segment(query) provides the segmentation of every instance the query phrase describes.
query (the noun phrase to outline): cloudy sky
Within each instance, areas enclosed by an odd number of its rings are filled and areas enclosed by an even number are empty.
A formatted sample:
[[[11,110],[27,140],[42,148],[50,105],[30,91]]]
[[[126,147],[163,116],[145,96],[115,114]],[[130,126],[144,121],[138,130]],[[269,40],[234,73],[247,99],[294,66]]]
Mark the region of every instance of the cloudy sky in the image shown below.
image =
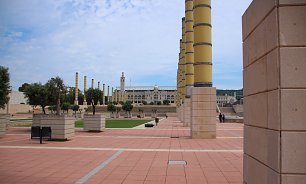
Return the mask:
[[[125,72],[127,85],[166,85],[175,86],[179,47],[179,40],[181,36],[181,19],[184,15],[184,0],[42,0],[0,0],[0,64],[9,68],[11,76],[11,84],[15,90],[23,83],[45,82],[52,77],[59,76],[63,78],[67,86],[74,86],[75,71],[79,71],[79,77],[88,76],[88,80],[93,79],[111,86],[118,86],[121,72]],[[242,62],[241,17],[243,13],[249,5],[252,0],[214,0],[212,5],[213,9],[213,77],[214,87],[225,89],[235,89],[242,88]],[[82,89],[82,81],[79,85]]]

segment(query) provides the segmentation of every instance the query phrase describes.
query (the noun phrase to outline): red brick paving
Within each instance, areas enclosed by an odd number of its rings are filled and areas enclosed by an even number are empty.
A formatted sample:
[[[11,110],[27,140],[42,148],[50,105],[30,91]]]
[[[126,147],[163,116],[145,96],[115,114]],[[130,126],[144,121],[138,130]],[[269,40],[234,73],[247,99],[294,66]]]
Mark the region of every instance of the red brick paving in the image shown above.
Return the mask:
[[[91,171],[114,154],[119,150],[125,151],[109,164],[88,180],[86,183],[110,184],[115,183],[126,184],[149,183],[156,184],[161,183],[174,184],[186,183],[195,184],[199,183],[204,184],[242,184],[242,167],[243,125],[226,123],[217,125],[217,139],[211,140],[189,139],[190,129],[184,126],[175,118],[168,118],[160,122],[157,127],[145,129],[108,129],[104,132],[98,133],[90,133],[77,129],[75,138],[71,141],[61,142],[46,141],[41,146],[38,140],[30,140],[30,132],[29,128],[12,128],[7,131],[7,135],[0,140],[0,183],[74,183]],[[188,165],[168,165],[168,160],[185,160]]]

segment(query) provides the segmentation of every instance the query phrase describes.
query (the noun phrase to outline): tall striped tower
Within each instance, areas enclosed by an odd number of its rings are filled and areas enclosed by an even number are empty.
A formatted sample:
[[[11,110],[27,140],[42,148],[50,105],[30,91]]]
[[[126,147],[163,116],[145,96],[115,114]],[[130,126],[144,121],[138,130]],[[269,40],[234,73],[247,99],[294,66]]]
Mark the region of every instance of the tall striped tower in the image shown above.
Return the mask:
[[[78,90],[78,72],[76,72],[75,85],[75,99],[74,104],[77,105],[78,105],[78,93],[79,95]]]
[[[110,100],[110,86],[108,86],[107,91],[107,101],[109,104]]]
[[[88,77],[84,76],[84,100],[83,105],[87,105],[86,97],[87,83],[87,78]]]
[[[194,7],[193,11],[194,19],[194,87],[212,87],[212,35],[211,30],[212,32],[211,17],[211,0],[194,0]]]
[[[111,91],[111,97],[110,102],[113,102],[114,98],[114,88],[112,86]]]
[[[185,29],[186,31],[185,22],[185,17],[183,17],[182,20],[182,50],[181,54],[182,62],[181,61],[182,65],[182,99],[183,103],[184,103],[186,95],[186,44]]]
[[[211,29],[212,31],[211,18],[211,0],[193,0],[194,32],[194,86],[192,89],[191,101],[192,105],[191,120],[191,137],[198,139],[212,139],[216,138],[216,88],[212,88],[212,36]]]
[[[186,46],[185,55],[185,67],[186,71],[185,76],[186,80],[185,81],[185,91],[184,112],[184,121],[183,119],[184,126],[190,126],[191,124],[191,91],[194,84],[194,65],[193,67],[194,61],[194,50],[193,46],[194,42],[193,19],[193,0],[185,0],[185,48]]]
[[[103,105],[105,105],[105,84],[103,84],[103,94],[102,92]]]

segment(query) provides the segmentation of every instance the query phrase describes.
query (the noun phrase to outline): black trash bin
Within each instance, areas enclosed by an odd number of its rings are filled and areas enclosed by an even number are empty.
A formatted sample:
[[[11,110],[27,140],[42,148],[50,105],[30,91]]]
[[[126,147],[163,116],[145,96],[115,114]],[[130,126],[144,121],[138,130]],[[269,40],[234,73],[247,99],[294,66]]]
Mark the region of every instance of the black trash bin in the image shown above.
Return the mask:
[[[155,120],[156,126],[158,124],[159,120],[159,118],[155,118]]]

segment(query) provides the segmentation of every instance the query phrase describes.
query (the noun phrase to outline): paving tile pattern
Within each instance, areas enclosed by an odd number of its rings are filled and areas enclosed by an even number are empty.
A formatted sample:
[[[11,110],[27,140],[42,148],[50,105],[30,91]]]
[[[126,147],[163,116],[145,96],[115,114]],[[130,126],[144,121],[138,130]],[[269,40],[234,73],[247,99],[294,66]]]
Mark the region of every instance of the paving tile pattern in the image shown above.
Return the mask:
[[[85,183],[103,183],[107,184],[118,183],[122,184],[129,183],[152,183],[156,184],[161,183],[174,184],[186,183],[195,184],[199,183],[204,184],[241,184],[243,170],[242,166],[243,148],[243,125],[226,123],[217,125],[217,139],[213,140],[189,139],[190,129],[185,126],[175,118],[168,118],[161,121],[158,125],[153,128],[147,129],[108,129],[104,132],[98,133],[89,133],[79,129],[76,132],[76,137],[70,141],[62,142],[46,141],[41,145],[38,140],[30,140],[30,130],[27,128],[12,128],[7,131],[7,135],[0,140],[0,183],[74,183],[94,169],[117,152],[115,150],[123,150],[123,153],[107,165]],[[168,165],[168,160],[183,160],[187,162],[187,165]]]

